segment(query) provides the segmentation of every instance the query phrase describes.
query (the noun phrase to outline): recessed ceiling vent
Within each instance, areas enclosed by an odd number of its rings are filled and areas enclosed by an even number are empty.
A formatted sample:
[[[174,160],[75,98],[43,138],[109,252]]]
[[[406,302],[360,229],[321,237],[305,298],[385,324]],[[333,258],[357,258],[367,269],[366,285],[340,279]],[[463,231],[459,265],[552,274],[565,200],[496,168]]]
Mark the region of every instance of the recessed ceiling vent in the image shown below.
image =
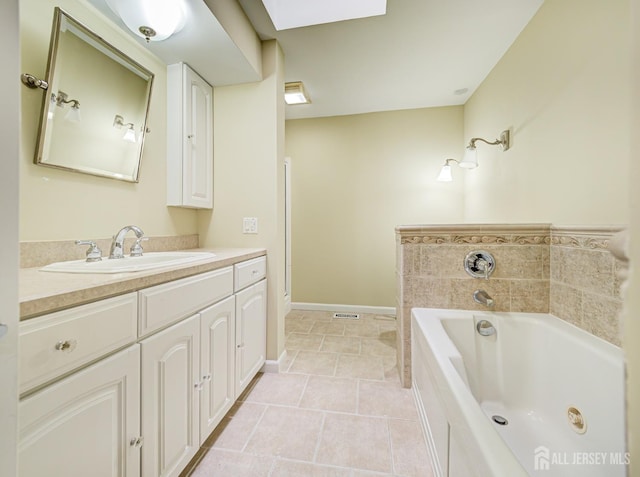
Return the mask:
[[[332,318],[343,319],[356,319],[354,320],[360,319],[360,315],[356,313],[334,313]]]

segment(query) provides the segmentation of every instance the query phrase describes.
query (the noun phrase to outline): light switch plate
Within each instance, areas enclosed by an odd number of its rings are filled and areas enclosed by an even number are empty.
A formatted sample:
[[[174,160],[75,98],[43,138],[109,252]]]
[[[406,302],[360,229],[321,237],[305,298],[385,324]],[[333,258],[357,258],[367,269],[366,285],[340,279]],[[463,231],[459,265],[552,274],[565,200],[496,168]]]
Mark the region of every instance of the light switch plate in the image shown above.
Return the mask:
[[[247,217],[243,218],[243,233],[246,234],[257,234],[258,232],[258,219],[255,217]]]

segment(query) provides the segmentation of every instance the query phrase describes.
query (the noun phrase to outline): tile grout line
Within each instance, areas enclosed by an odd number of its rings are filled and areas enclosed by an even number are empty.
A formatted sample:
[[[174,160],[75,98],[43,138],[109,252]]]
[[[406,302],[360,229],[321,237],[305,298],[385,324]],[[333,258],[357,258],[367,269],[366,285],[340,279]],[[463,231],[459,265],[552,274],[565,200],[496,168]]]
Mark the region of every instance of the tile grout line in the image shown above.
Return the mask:
[[[262,421],[269,407],[269,405],[265,405],[265,407],[260,416],[246,440],[240,451],[240,453],[245,453],[246,451],[247,446],[251,439],[257,431],[257,429]]]
[[[299,398],[298,399],[295,407],[301,409],[302,409],[300,406],[303,398],[306,392],[311,375],[307,375],[305,381],[302,391]]]
[[[391,463],[391,470],[393,475],[396,475],[395,463],[393,447],[392,443],[391,432],[390,419],[387,418],[386,421],[388,436],[388,440],[389,452]]]
[[[326,420],[326,412],[322,412],[322,420],[320,428],[317,439],[316,446],[314,450],[314,454],[312,459],[312,463],[317,463],[317,459],[321,444]]]

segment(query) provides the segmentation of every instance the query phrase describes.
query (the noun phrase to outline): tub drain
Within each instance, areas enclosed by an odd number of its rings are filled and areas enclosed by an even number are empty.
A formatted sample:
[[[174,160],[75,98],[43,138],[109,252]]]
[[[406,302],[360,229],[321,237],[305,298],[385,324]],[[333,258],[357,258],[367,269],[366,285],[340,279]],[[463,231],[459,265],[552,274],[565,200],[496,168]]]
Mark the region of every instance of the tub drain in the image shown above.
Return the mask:
[[[493,421],[498,424],[502,426],[504,426],[508,424],[508,420],[502,416],[498,415],[493,415],[492,418]]]

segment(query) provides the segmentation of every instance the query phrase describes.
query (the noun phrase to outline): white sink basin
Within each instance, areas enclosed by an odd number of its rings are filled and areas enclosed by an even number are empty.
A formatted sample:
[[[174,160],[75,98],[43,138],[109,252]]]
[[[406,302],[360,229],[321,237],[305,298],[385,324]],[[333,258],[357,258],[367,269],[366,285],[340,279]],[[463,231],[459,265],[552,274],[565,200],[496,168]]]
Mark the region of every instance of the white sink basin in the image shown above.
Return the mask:
[[[146,253],[140,257],[134,257],[126,256],[121,259],[109,259],[104,256],[102,261],[94,262],[87,262],[83,260],[60,262],[53,263],[41,268],[40,271],[66,273],[91,273],[108,274],[113,273],[136,272],[164,267],[174,266],[214,258],[215,254],[207,252],[154,252]]]

